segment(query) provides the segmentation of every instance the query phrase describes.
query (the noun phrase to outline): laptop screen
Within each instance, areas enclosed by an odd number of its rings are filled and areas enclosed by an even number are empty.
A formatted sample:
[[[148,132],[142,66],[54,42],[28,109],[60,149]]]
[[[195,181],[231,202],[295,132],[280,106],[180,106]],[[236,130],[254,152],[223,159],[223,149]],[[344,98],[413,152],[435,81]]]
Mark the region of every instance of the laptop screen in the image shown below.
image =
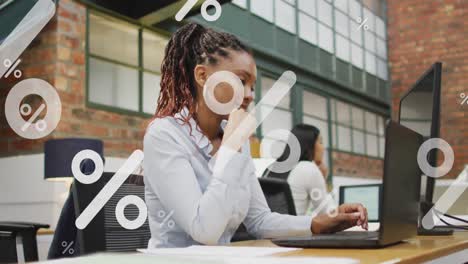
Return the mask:
[[[371,185],[343,186],[340,187],[340,204],[347,203],[361,203],[367,208],[368,212],[368,222],[379,222],[379,207],[381,184],[373,184]]]

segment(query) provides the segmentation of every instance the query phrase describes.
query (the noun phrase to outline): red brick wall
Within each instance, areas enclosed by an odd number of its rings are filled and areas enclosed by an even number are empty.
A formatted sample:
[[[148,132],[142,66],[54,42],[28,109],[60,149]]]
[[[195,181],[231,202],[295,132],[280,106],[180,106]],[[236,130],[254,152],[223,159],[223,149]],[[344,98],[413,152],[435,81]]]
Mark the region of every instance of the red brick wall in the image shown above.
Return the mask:
[[[359,178],[363,178],[382,179],[383,173],[383,160],[359,155],[354,155],[347,153],[335,151],[332,153],[333,161],[333,175],[354,177]]]
[[[400,97],[417,79],[420,75],[436,61],[443,61],[441,112],[441,137],[450,143],[455,153],[455,165],[448,177],[455,177],[462,169],[464,164],[468,164],[468,120],[466,116],[468,112],[468,105],[461,106],[460,92],[468,93],[468,0],[408,0],[402,1],[388,0],[388,9],[389,60],[391,65],[393,117],[397,117],[398,106]]]
[[[5,119],[3,106],[0,111],[0,156],[9,156],[21,154],[39,153],[43,152],[43,145],[44,141],[51,138],[78,137],[98,138],[104,140],[104,150],[106,155],[126,157],[134,150],[142,147],[142,142],[144,131],[149,120],[140,117],[118,114],[86,107],[86,82],[85,55],[86,27],[86,7],[81,4],[71,0],[60,0],[56,15],[35,39],[21,57],[23,61],[20,66],[23,71],[22,79],[34,77],[43,79],[54,85],[59,93],[62,104],[62,114],[60,123],[54,132],[49,136],[39,140],[31,140],[20,138],[10,129]],[[6,95],[13,85],[19,81],[10,78],[9,80],[0,80],[0,103],[4,106]]]

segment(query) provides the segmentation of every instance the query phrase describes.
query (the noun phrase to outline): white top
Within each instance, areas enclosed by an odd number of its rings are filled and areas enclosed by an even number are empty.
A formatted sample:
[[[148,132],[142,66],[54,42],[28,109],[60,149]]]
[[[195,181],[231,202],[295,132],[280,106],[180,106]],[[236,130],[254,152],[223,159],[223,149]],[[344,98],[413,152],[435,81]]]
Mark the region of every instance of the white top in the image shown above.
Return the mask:
[[[194,120],[190,120],[192,128],[191,133],[188,125],[182,125],[181,121],[172,116],[155,120],[149,125],[144,140],[144,161],[145,199],[147,204],[151,238],[148,245],[149,249],[159,247],[185,247],[193,245],[206,244],[212,245],[229,243],[239,225],[243,222],[249,233],[258,238],[272,238],[286,236],[298,236],[311,235],[310,226],[312,218],[308,216],[290,216],[271,212],[255,174],[255,170],[248,149],[248,142],[242,149],[241,153],[222,147],[218,150],[218,154],[214,157],[209,154],[213,148],[210,142],[198,129]]]
[[[329,210],[336,208],[336,204],[330,194],[328,194],[324,177],[316,163],[312,161],[300,161],[297,165],[290,173],[287,180],[290,186],[294,201],[297,215],[301,215],[326,213]]]

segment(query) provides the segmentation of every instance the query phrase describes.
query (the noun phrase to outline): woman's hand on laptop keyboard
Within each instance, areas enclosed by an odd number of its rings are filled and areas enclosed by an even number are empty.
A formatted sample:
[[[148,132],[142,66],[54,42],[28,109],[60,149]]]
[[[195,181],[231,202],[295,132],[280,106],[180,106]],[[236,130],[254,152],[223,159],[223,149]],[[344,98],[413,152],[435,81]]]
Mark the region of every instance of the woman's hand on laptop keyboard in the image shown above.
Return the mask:
[[[367,209],[361,204],[346,204],[340,205],[337,209],[338,213],[332,216],[328,214],[321,214],[314,217],[311,224],[311,230],[313,234],[317,234],[332,233],[341,231],[349,228],[355,226],[361,226],[363,229],[368,230],[368,218]]]

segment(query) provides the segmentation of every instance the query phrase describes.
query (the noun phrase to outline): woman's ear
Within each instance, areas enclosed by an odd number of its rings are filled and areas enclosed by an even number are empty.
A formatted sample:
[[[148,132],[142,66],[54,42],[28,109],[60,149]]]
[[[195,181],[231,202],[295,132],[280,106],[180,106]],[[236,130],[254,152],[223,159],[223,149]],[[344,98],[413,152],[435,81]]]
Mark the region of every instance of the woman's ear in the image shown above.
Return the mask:
[[[200,65],[196,65],[194,71],[194,78],[195,82],[198,87],[203,88],[207,80],[207,67],[204,65],[202,65],[198,64]]]

